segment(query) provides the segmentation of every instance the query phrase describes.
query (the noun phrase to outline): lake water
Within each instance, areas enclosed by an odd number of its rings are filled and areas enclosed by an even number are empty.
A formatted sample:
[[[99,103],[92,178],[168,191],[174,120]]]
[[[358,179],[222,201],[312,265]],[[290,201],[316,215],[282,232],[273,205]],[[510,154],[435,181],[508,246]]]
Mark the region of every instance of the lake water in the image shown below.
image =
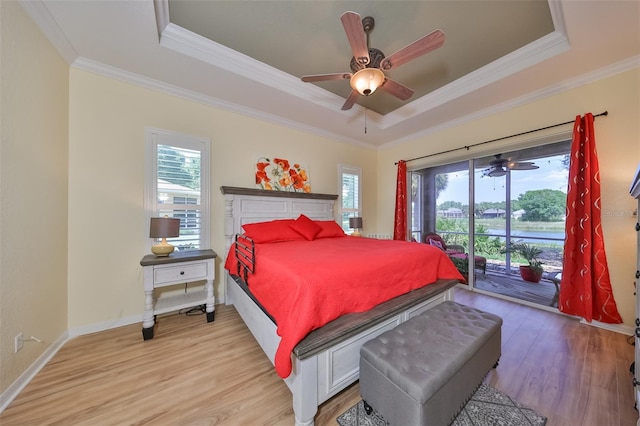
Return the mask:
[[[515,230],[511,230],[511,240],[523,239],[523,241],[531,243],[550,243],[563,244],[565,236],[565,232],[529,231]],[[493,236],[498,236],[503,242],[505,239],[505,230],[489,229],[486,234]]]

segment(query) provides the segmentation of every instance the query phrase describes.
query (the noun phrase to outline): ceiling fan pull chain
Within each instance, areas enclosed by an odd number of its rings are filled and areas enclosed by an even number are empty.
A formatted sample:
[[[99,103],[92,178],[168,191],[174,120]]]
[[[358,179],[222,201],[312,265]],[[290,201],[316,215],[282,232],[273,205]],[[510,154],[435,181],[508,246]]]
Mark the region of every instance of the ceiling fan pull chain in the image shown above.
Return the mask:
[[[367,134],[367,109],[365,106],[364,115],[364,134]]]

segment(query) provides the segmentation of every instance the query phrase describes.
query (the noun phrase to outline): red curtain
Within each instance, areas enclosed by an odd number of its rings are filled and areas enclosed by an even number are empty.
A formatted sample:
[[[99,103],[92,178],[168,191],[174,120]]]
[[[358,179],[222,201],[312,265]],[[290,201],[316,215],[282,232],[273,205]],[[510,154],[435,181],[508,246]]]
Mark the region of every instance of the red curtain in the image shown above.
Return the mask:
[[[407,240],[407,206],[406,199],[407,193],[406,170],[406,162],[401,159],[398,163],[395,209],[394,226],[394,240]]]
[[[562,277],[560,285],[559,310],[567,314],[579,316],[590,322],[594,319],[601,322],[612,323],[622,323],[612,292],[601,224],[600,180],[592,113],[588,113],[582,118],[578,115],[575,120],[571,150],[567,204],[566,231]]]

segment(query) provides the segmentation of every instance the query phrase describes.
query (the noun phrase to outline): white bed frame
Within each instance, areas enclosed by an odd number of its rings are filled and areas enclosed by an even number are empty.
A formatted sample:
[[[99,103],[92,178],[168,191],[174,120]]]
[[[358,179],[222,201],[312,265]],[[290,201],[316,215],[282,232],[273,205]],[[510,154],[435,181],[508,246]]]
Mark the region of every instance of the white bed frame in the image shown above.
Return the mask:
[[[415,315],[444,301],[453,299],[453,290],[449,289],[392,316],[344,340],[329,346],[319,352],[301,359],[292,354],[293,371],[288,378],[284,379],[293,396],[293,406],[296,426],[313,425],[318,406],[355,381],[359,379],[359,351],[362,344],[387,330],[391,329]],[[296,218],[302,213],[315,220],[335,220],[333,208],[337,195],[274,192],[255,189],[221,187],[225,202],[225,218],[226,256],[237,232],[241,233],[243,224],[286,218]],[[276,326],[235,281],[227,272],[225,278],[225,304],[234,306],[253,335],[273,364],[280,339],[276,332]]]

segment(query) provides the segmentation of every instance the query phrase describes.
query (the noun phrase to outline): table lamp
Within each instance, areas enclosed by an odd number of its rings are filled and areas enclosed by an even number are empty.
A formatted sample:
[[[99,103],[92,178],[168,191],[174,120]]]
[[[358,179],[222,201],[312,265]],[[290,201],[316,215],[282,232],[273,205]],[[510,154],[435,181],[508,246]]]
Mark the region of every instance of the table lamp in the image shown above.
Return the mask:
[[[360,229],[362,229],[363,225],[363,221],[362,217],[353,217],[349,218],[349,227],[354,230],[351,235],[354,236],[360,236]]]
[[[167,216],[163,217],[151,218],[150,225],[150,238],[160,238],[162,239],[160,243],[152,246],[151,251],[157,256],[167,256],[174,251],[174,246],[170,244],[166,241],[166,238],[178,237],[180,229],[180,218],[170,218]]]

